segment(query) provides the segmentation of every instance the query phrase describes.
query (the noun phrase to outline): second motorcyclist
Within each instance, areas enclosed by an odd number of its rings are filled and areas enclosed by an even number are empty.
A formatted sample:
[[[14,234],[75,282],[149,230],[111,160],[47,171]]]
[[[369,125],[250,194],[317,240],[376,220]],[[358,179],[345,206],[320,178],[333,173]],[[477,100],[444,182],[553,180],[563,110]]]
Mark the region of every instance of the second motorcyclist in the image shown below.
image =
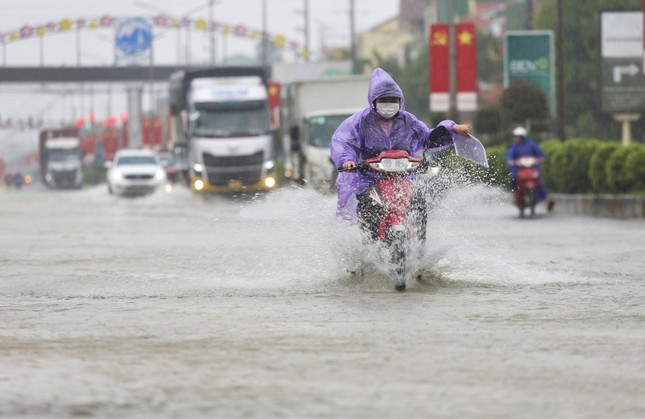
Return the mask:
[[[533,157],[537,159],[541,162],[546,159],[544,152],[537,142],[527,137],[528,133],[524,127],[518,125],[512,132],[513,138],[513,142],[507,150],[505,160],[509,170],[511,188],[514,192],[517,186],[517,172],[518,168],[515,162],[522,157]],[[546,185],[542,176],[540,176],[540,188],[538,196],[538,200],[546,203],[549,212],[553,210],[555,203],[552,198],[548,195],[548,191]],[[541,173],[541,167],[539,164],[536,169]]]

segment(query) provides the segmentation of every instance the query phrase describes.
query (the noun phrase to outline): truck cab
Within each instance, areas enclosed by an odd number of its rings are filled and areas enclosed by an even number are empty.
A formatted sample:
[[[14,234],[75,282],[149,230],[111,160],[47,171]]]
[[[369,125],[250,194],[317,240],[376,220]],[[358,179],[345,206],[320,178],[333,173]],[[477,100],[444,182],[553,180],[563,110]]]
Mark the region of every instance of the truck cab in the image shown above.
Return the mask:
[[[59,137],[55,138],[48,138],[45,142],[45,156],[40,157],[46,160],[44,165],[45,169],[44,179],[47,185],[54,188],[81,188],[83,180],[83,170],[80,146],[80,142],[78,138],[66,137]]]
[[[266,81],[258,74],[235,74],[231,68],[227,73],[221,68],[209,72],[186,73],[174,77],[181,81],[180,90],[171,82],[171,99],[174,103],[175,115],[180,116],[186,143],[184,150],[185,169],[191,188],[194,192],[228,192],[270,190],[277,187],[273,146]]]

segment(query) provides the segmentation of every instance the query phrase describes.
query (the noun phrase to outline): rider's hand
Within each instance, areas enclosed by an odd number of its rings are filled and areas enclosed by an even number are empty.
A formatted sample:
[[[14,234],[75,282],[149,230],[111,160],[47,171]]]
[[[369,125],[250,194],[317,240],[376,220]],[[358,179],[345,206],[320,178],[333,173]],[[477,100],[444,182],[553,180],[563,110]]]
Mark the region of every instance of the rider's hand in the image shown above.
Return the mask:
[[[472,126],[465,124],[455,124],[453,128],[454,131],[460,134],[464,135],[468,135],[472,134]]]
[[[348,161],[344,163],[343,162],[342,168],[345,170],[351,170],[356,168],[357,166],[355,162],[353,161]]]

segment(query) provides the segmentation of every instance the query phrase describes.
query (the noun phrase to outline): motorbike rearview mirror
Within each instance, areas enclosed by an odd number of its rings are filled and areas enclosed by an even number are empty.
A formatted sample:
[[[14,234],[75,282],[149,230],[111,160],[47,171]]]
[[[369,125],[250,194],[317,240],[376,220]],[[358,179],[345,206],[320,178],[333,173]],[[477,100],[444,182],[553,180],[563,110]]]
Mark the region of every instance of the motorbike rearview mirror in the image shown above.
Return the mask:
[[[432,130],[429,137],[429,147],[432,148],[440,147],[448,144],[452,139],[449,133],[447,128],[443,126],[438,126]]]

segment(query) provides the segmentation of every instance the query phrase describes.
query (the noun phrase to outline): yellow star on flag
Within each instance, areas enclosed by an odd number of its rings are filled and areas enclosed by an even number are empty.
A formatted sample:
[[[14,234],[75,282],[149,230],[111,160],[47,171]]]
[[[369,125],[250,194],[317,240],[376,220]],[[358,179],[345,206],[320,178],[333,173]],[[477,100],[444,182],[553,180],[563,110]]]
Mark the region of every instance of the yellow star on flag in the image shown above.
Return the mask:
[[[465,30],[458,34],[458,39],[460,44],[466,45],[470,45],[471,44],[473,39],[473,35],[470,31],[466,30]]]

